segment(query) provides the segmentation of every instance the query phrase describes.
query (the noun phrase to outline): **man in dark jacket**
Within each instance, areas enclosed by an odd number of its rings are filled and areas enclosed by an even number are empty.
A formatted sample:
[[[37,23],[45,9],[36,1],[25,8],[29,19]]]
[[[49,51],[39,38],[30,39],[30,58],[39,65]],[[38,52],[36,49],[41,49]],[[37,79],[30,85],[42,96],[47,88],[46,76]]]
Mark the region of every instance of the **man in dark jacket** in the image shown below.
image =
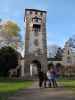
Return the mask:
[[[44,82],[44,86],[46,89],[46,84],[47,78],[46,73],[45,73],[41,71],[40,71],[38,75],[39,81],[39,87],[41,88]]]
[[[41,70],[38,74],[39,82],[39,87],[41,88],[44,80],[44,76],[42,71]]]

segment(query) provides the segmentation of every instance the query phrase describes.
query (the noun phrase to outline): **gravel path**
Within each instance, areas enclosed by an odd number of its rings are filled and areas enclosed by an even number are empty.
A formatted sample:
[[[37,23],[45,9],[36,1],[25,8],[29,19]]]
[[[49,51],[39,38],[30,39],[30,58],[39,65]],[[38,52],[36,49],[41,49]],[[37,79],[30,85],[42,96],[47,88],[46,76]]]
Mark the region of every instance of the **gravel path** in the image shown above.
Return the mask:
[[[24,89],[20,91],[19,91],[15,94],[12,96],[7,99],[9,100],[75,100],[75,97],[73,91],[67,90],[63,88],[60,87],[56,88],[43,88],[39,89],[37,83],[36,82],[32,85],[33,86],[27,89]]]

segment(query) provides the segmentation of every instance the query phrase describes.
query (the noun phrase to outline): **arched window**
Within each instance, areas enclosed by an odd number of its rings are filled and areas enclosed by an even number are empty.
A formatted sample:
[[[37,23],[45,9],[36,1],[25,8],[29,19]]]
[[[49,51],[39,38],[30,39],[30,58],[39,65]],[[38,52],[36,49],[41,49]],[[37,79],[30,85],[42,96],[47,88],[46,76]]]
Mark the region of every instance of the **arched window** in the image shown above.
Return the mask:
[[[67,63],[71,63],[71,57],[68,56],[67,59]]]
[[[36,22],[37,23],[41,21],[41,18],[38,18],[36,15],[33,19],[32,17],[33,22]]]
[[[70,53],[68,49],[68,51],[68,56]]]

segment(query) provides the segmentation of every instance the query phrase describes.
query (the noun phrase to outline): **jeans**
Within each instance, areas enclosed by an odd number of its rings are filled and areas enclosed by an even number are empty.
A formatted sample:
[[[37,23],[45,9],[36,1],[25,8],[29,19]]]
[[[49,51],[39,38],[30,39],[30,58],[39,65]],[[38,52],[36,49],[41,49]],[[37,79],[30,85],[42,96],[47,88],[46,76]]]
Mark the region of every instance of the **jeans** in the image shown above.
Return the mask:
[[[48,86],[51,87],[51,79],[48,79]]]
[[[52,84],[54,88],[58,86],[57,85],[56,79],[51,79]]]

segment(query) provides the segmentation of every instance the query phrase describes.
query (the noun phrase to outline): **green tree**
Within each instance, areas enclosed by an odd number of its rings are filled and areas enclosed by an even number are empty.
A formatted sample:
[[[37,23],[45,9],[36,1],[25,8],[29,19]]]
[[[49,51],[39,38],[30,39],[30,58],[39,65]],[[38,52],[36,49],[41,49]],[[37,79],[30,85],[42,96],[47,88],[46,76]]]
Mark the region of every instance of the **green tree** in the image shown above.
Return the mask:
[[[1,24],[1,26],[0,31],[1,29],[0,34],[0,36],[3,37],[3,41],[1,42],[3,42],[8,45],[14,47],[12,48],[17,48],[18,47],[20,42],[21,42],[20,28],[17,24],[18,23],[16,23],[12,21],[7,21]],[[4,41],[5,41],[6,42],[4,42]]]
[[[11,21],[7,21],[6,24],[5,22],[3,28],[4,26],[4,31],[8,34],[6,35],[13,36],[19,36],[20,28],[19,27],[15,22]]]
[[[11,68],[16,68],[16,67],[18,64],[18,52],[12,48],[10,47],[2,47],[0,50],[0,76],[8,76],[8,73]]]

